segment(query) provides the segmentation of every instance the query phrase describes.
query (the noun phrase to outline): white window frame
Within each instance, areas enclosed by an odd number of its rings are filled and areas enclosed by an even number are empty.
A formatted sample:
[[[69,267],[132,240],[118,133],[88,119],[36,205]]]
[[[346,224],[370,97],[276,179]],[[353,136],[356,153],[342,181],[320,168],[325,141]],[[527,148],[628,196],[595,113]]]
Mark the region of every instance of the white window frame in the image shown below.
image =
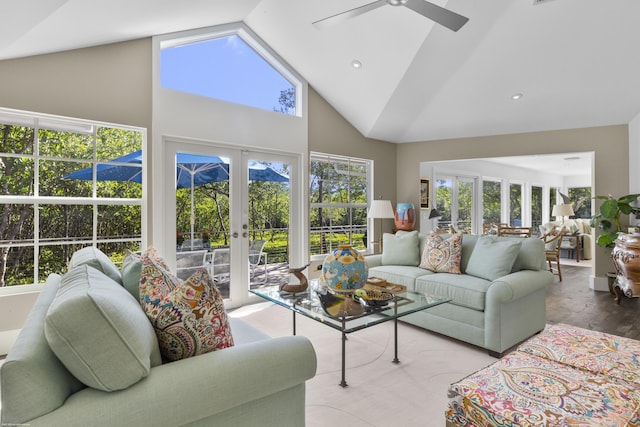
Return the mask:
[[[367,203],[319,203],[310,201],[310,214],[314,209],[323,208],[343,208],[350,209],[355,208],[364,209],[368,209],[371,203],[373,191],[373,171],[374,161],[369,159],[360,158],[316,152],[310,152],[309,158],[310,158],[309,164],[315,161],[348,164],[352,162],[366,165],[366,184]],[[365,252],[372,246],[368,243],[372,241],[374,234],[373,221],[367,218],[366,225],[366,230],[368,242]],[[328,250],[329,252],[337,247],[330,240]],[[356,228],[359,228],[363,226],[350,224],[349,227],[350,232]],[[317,256],[323,254],[315,253],[310,249],[311,256]],[[311,166],[309,166],[310,179],[310,183],[312,182],[311,173]],[[341,173],[337,168],[336,172]],[[350,176],[348,173],[343,175]],[[309,224],[311,223],[311,219],[309,219]],[[311,189],[308,191],[311,193]]]
[[[33,195],[0,195],[0,204],[17,204],[32,205],[34,209],[33,241],[22,243],[0,241],[0,247],[34,247],[34,257],[33,284],[5,286],[1,290],[0,295],[17,293],[6,289],[17,288],[23,288],[41,283],[39,279],[39,247],[44,246],[79,245],[96,246],[100,243],[138,242],[141,248],[146,245],[146,211],[147,207],[146,172],[144,157],[147,136],[145,128],[52,115],[4,108],[0,108],[0,123],[28,127],[32,127],[35,133],[34,149],[32,154],[1,153],[9,157],[33,158],[34,164],[34,190]],[[141,166],[143,180],[141,198],[118,198],[98,197],[96,190],[96,181],[94,176],[93,184],[92,197],[70,197],[40,196],[39,191],[38,160],[50,160],[89,163],[95,165],[106,161],[96,159],[96,131],[97,127],[109,127],[141,132],[142,141],[143,161]],[[40,240],[39,205],[78,205],[91,206],[93,210],[92,227],[93,225],[92,238],[79,240],[73,238],[57,240],[53,242],[44,242]],[[93,159],[51,158],[40,156],[38,145],[38,133],[39,129],[68,131],[93,135]],[[98,206],[128,205],[141,206],[141,238],[112,238],[102,239],[98,237]]]

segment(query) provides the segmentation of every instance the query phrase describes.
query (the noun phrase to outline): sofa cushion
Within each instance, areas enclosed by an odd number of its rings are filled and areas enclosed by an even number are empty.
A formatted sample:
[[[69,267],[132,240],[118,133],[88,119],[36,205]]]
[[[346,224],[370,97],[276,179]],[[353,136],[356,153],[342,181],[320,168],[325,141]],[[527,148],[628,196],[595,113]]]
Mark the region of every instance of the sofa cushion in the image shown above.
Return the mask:
[[[214,283],[205,269],[200,269],[184,282],[167,270],[146,252],[143,256],[143,267],[140,284],[140,293],[141,303],[156,332],[162,355],[166,361],[173,361],[233,346],[234,342],[221,295]]]
[[[471,255],[467,266],[466,273],[480,278],[490,280],[494,280],[510,273],[520,250],[522,244],[522,240],[528,240],[519,238],[505,238],[501,239],[490,236],[483,236],[478,239]]]
[[[460,265],[462,250],[462,234],[455,234],[446,238],[439,234],[435,233],[431,233],[427,238],[419,267],[435,272],[451,273],[456,274],[461,274]]]
[[[80,265],[69,270],[62,278],[62,282],[54,300],[48,310],[45,321],[45,335],[52,350],[72,374],[82,382],[90,387],[105,391],[112,391],[127,388],[149,374],[151,366],[162,364],[154,332],[139,304],[123,287],[99,271],[88,265]]]
[[[471,308],[475,310],[484,311],[486,293],[491,283],[490,281],[470,275],[456,275],[445,273],[438,273],[417,278],[415,287],[417,291],[448,298],[453,300],[449,303],[461,306]]]
[[[86,387],[69,372],[52,351],[47,342],[44,331],[44,320],[48,309],[60,286],[61,276],[52,273],[48,278],[44,287],[30,312],[24,325],[0,369],[0,391],[2,414],[0,425],[22,425],[33,419],[50,412],[61,406],[70,395]]]
[[[513,272],[524,270],[531,270],[535,271],[542,270],[547,270],[546,263],[546,256],[544,250],[544,244],[541,238],[523,238],[521,244],[521,246],[511,270]]]
[[[109,257],[97,248],[92,246],[89,246],[74,252],[69,263],[68,270],[81,265],[88,265],[100,271],[121,285],[122,281],[120,271],[116,265],[109,259]]]
[[[397,233],[396,235],[385,233],[383,237],[382,265],[405,265],[416,266],[420,263],[419,254],[419,235],[417,230],[411,232]]]
[[[139,286],[142,267],[142,259],[141,255],[133,253],[128,250],[122,263],[121,270],[122,283],[126,290],[139,302]]]

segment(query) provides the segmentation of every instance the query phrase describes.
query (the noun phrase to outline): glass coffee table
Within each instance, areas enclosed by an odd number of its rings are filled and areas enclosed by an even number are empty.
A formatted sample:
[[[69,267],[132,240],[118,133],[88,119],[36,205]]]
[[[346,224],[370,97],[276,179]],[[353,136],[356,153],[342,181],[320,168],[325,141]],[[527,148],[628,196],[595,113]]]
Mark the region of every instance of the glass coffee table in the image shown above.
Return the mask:
[[[331,293],[320,279],[309,280],[308,290],[302,293],[289,293],[280,291],[278,285],[265,286],[253,289],[249,291],[264,299],[291,310],[293,314],[293,335],[296,335],[296,313],[338,330],[342,335],[342,375],[340,386],[347,387],[345,374],[346,340],[347,334],[389,321],[394,320],[394,356],[393,363],[400,363],[398,356],[398,333],[397,326],[398,318],[450,301],[449,299],[413,291],[409,291],[393,294],[393,298],[384,306],[365,309],[362,313],[351,315],[331,316],[325,310],[320,300],[320,295]]]

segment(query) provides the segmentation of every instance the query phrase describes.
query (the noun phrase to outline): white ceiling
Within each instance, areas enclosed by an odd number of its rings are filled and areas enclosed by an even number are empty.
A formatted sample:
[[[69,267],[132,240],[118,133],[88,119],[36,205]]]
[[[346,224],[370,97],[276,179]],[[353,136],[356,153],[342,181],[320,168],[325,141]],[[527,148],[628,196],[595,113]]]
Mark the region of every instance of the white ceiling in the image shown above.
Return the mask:
[[[432,0],[471,19],[459,32],[450,31],[403,7],[385,6],[342,23],[318,30],[311,22],[367,3],[372,0],[115,0],[11,0],[3,3],[3,23],[0,27],[0,60],[127,40],[153,35],[243,20],[310,83],[340,113],[365,136],[395,142],[405,142],[629,123],[640,111],[640,44],[640,0],[555,0],[533,6],[533,0]],[[363,62],[361,70],[350,67],[353,59]],[[514,102],[511,95],[520,91],[525,96]]]
[[[508,157],[485,158],[481,160],[497,163],[499,165],[505,165],[523,168],[538,172],[566,177],[573,176],[591,176],[593,167],[593,152],[580,152],[578,153],[567,153],[548,155],[518,156]]]

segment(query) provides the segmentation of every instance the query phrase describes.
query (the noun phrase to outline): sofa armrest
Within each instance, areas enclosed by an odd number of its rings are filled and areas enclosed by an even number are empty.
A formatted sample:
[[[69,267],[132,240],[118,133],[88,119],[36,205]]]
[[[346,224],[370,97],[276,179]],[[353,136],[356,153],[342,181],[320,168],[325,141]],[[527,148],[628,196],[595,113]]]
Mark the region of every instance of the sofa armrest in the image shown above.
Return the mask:
[[[101,426],[184,425],[211,416],[229,409],[302,384],[315,375],[317,363],[315,352],[309,340],[301,336],[288,336],[245,344],[154,367],[147,377],[127,389],[111,393],[89,388],[80,391],[69,397],[63,406],[50,413],[31,421],[30,426]]]
[[[382,255],[380,254],[375,254],[373,255],[369,255],[364,257],[368,267],[369,268],[380,266],[382,265]]]
[[[553,281],[553,275],[549,272],[545,270],[533,271],[535,270],[520,270],[497,279],[493,281],[488,290],[486,296],[486,304],[495,303],[505,303],[516,300],[539,290],[544,289]]]

